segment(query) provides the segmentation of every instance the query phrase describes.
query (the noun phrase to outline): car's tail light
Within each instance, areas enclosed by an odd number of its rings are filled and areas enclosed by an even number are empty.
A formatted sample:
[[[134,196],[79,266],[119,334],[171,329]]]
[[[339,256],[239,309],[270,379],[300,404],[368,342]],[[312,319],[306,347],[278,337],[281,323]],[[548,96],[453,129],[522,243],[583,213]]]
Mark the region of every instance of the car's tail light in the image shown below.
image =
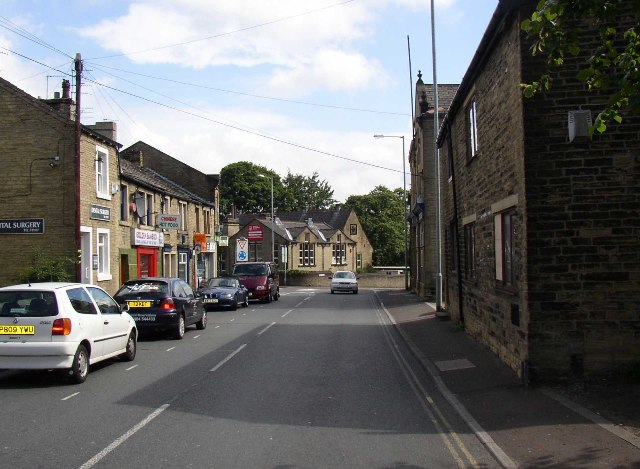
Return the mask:
[[[175,309],[175,304],[172,298],[163,298],[160,303],[160,309],[163,310],[171,310]]]
[[[71,319],[67,318],[59,318],[54,320],[52,328],[52,335],[69,335],[71,331],[72,326]]]

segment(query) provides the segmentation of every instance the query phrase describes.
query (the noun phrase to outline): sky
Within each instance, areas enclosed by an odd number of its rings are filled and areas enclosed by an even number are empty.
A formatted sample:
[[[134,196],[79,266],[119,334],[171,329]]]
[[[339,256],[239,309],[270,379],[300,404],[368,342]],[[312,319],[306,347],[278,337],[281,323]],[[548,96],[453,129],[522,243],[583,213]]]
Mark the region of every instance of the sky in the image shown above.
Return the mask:
[[[403,183],[403,171],[409,171],[407,156],[411,140],[412,95],[419,70],[425,83],[433,83],[431,0],[73,0],[0,0],[0,76],[35,97],[52,98],[65,78],[72,81],[73,62],[78,52],[83,60],[81,119],[83,124],[114,120],[118,129],[117,141],[125,148],[140,140],[207,174],[218,174],[225,165],[246,160],[285,177],[288,173],[312,176],[314,172],[334,189],[334,199],[342,203],[351,195],[365,195],[379,185],[392,189],[410,185],[409,177]],[[435,0],[436,72],[438,84],[460,84],[499,0]],[[390,138],[375,139],[377,133]]]

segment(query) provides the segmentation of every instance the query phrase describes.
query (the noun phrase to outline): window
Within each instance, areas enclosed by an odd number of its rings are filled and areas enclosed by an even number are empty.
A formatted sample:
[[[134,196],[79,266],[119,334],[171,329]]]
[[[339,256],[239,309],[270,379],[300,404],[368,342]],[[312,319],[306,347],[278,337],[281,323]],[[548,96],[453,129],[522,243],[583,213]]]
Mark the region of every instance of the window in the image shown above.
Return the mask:
[[[98,271],[97,274],[99,280],[111,280],[110,263],[110,248],[109,243],[110,235],[109,230],[103,229],[98,229],[97,240]]]
[[[129,208],[128,187],[126,184],[121,184],[120,189],[120,217],[121,221],[128,221],[129,215]]]
[[[186,232],[187,228],[187,203],[185,202],[179,202],[179,211],[181,226],[181,230]]]
[[[249,261],[262,261],[261,251],[262,253],[262,241],[249,241],[248,246],[248,253]]]
[[[188,256],[186,252],[179,252],[178,255],[178,277],[183,279],[185,280],[187,279],[188,271]]]
[[[477,104],[476,99],[477,98],[473,97],[467,109],[468,143],[468,155],[469,159],[474,158],[478,153],[478,138],[477,115]]]
[[[166,214],[170,214],[170,197],[166,196],[163,197],[162,213]]]
[[[350,235],[357,235],[357,224],[350,224]]]
[[[102,198],[110,199],[109,186],[109,162],[108,151],[104,148],[96,146],[95,159],[96,183],[96,189],[97,197]]]
[[[200,211],[199,207],[195,207],[195,222],[196,226],[195,229],[196,233],[200,233]]]
[[[75,311],[81,314],[97,314],[97,311],[94,306],[88,293],[82,288],[75,288],[67,290],[66,292],[70,302]]]
[[[315,265],[315,244],[310,242],[310,237],[309,233],[306,233],[304,242],[300,244],[299,251],[299,265],[304,266],[310,266]]]
[[[356,268],[358,269],[362,269],[362,254],[357,254],[356,259]]]
[[[494,219],[495,238],[496,280],[501,281],[504,285],[513,286],[517,286],[515,243],[515,237],[517,226],[515,211],[508,211],[496,215]]]
[[[204,210],[203,208],[204,226],[204,233],[207,234],[211,234],[211,214],[210,210]]]
[[[155,225],[153,215],[153,194],[146,194],[146,225],[154,226]]]
[[[475,223],[470,223],[464,226],[464,232],[465,254],[465,270],[466,278],[471,279],[476,278],[475,250]]]
[[[346,244],[342,244],[342,235],[338,233],[337,238],[337,243],[332,245],[332,265],[342,265],[346,264]]]
[[[116,302],[107,294],[102,290],[98,288],[94,287],[86,287],[100,310],[101,314],[120,314],[120,308]]]

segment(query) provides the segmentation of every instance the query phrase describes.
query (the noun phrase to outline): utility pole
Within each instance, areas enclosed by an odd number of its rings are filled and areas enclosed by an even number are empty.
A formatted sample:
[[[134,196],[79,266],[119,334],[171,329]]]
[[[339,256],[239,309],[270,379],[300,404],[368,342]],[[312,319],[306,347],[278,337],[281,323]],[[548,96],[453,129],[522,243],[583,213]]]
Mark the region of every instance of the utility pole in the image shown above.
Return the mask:
[[[76,200],[75,209],[75,229],[76,247],[78,258],[76,273],[77,281],[82,282],[82,250],[80,224],[81,224],[81,215],[80,210],[81,206],[80,197],[81,139],[81,90],[82,62],[80,53],[77,53],[74,61],[75,69],[76,102],[75,111],[75,196]]]

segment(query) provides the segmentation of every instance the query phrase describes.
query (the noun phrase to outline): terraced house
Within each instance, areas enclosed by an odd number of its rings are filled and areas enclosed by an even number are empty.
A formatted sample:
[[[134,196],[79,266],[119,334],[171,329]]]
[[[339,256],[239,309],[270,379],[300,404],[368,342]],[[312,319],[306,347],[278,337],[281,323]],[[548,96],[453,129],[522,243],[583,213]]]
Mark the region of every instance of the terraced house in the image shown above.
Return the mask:
[[[502,2],[497,8],[474,57],[439,129],[443,256],[443,302],[452,319],[464,325],[466,331],[491,350],[527,381],[578,378],[621,374],[640,363],[640,161],[640,115],[625,115],[622,124],[610,127],[605,134],[589,136],[589,127],[608,97],[590,92],[576,79],[576,72],[592,53],[593,24],[585,21],[581,30],[582,55],[565,59],[565,66],[552,70],[553,88],[531,99],[524,99],[520,84],[537,79],[544,70],[544,62],[530,54],[530,42],[521,30],[520,23],[531,14],[535,2]],[[616,27],[624,29],[639,22],[640,12],[628,8],[619,15]]]
[[[75,104],[70,96],[70,83],[64,80],[62,93],[50,100],[36,99],[5,80],[0,79],[0,131],[4,137],[0,141],[0,185],[3,189],[0,199],[0,256],[4,261],[0,269],[0,285],[15,283],[36,253],[46,258],[65,258],[71,280],[100,285],[113,294],[123,281],[133,276],[162,275],[180,276],[194,285],[198,276],[215,274],[217,266],[214,234],[217,227],[217,177],[206,178],[210,184],[209,198],[198,195],[166,176],[143,168],[140,159],[137,166],[120,158],[115,123],[101,122],[91,126],[75,126]],[[173,223],[164,215],[176,215]]]

